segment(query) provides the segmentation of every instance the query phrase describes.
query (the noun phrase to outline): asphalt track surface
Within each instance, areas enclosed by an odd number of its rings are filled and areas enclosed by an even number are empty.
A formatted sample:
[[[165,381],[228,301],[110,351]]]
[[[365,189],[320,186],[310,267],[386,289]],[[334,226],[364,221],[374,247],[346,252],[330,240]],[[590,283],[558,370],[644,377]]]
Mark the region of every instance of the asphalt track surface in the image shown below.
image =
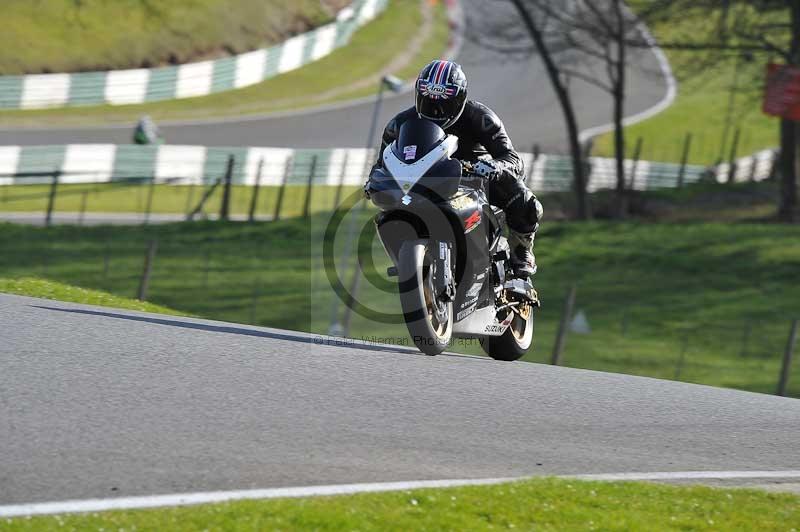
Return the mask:
[[[544,152],[564,152],[566,144],[564,121],[558,103],[539,58],[515,56],[488,49],[471,37],[480,33],[489,25],[520,24],[519,20],[504,9],[478,9],[486,0],[461,0],[467,16],[464,44],[456,59],[462,64],[470,81],[470,97],[491,106],[504,121],[517,149],[528,152],[536,142]],[[265,146],[301,148],[364,147],[375,103],[367,102],[353,106],[298,115],[240,119],[236,118],[198,123],[173,124],[163,123],[162,129],[168,143],[216,146]],[[0,121],[0,145],[25,145],[87,143],[130,143],[133,125],[112,127],[29,129],[3,129]],[[667,88],[664,76],[653,52],[649,50],[631,50],[626,116],[632,115],[650,108],[663,99]],[[575,78],[571,83],[580,129],[584,130],[610,122],[612,114],[609,96],[601,90]],[[384,124],[395,114],[413,104],[412,96],[407,93],[385,99],[379,123]],[[486,17],[496,17],[488,23]]]
[[[407,348],[371,345],[328,345],[313,335],[233,324],[94,307],[0,294],[0,411],[0,504],[206,491],[393,481],[649,471],[800,470],[800,401],[703,386],[518,362],[508,363],[457,355],[427,357]]]

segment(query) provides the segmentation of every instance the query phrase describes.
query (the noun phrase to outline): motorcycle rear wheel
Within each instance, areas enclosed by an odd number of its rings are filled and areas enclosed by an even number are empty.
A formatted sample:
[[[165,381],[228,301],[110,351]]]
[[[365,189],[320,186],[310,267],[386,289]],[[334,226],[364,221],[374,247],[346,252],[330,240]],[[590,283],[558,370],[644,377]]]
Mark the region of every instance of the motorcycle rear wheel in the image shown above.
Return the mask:
[[[433,271],[435,264],[428,254],[428,242],[424,240],[415,240],[403,243],[398,254],[398,271],[401,305],[408,330],[414,343],[423,353],[433,356],[442,353],[447,347],[452,337],[453,319],[453,302],[440,301],[433,288]]]
[[[531,304],[527,307],[519,313],[514,312],[514,317],[510,326],[501,336],[486,338],[480,342],[482,348],[487,355],[496,360],[505,361],[515,361],[523,357],[533,343],[534,321],[534,308]]]

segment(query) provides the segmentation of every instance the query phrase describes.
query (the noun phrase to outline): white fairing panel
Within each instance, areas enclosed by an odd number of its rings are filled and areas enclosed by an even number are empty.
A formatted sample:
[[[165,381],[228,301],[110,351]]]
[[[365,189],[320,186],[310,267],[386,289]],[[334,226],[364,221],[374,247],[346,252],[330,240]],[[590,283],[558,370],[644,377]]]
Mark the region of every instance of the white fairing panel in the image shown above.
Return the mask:
[[[453,334],[457,336],[475,336],[479,337],[494,336],[500,336],[507,330],[511,323],[514,313],[510,313],[508,318],[502,322],[497,322],[497,313],[494,304],[477,310],[462,320],[454,323],[453,328]]]
[[[405,190],[404,185],[409,185],[409,188],[416,184],[419,179],[426,174],[431,167],[440,161],[451,156],[457,151],[458,145],[457,137],[449,135],[443,142],[419,160],[411,164],[407,164],[396,157],[392,150],[392,145],[386,147],[383,153],[383,160],[384,166],[401,187]]]

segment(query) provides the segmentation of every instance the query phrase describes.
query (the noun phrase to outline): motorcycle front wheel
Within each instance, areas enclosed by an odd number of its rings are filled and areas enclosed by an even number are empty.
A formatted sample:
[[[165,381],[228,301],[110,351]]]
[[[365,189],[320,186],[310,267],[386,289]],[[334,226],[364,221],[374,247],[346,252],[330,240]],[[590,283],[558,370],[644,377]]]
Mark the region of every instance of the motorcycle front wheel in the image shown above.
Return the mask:
[[[416,240],[403,243],[398,254],[398,271],[400,299],[406,325],[414,343],[420,351],[431,356],[440,354],[446,349],[452,337],[453,319],[453,303],[440,300],[434,288],[434,277],[436,262],[430,255],[427,240]]]

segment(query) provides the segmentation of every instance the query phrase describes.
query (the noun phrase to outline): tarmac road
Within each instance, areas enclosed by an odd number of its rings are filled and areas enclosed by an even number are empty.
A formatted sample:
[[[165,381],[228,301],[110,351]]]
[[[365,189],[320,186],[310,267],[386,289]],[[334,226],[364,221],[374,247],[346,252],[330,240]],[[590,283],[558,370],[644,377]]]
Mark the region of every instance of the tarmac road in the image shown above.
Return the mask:
[[[800,401],[682,383],[517,362],[509,363],[456,355],[428,357],[406,348],[362,345],[326,345],[313,335],[194,319],[147,314],[0,294],[0,504],[204,491],[386,481],[654,471],[800,470]]]
[[[464,43],[456,60],[462,64],[470,82],[470,97],[491,106],[504,121],[517,148],[521,151],[530,151],[535,142],[547,153],[565,152],[565,126],[557,101],[539,58],[511,56],[483,47],[470,37],[480,33],[487,23],[486,17],[495,17],[494,24],[519,24],[519,20],[500,9],[480,9],[486,0],[461,0],[468,15]],[[258,118],[216,120],[203,123],[162,124],[165,137],[170,144],[191,144],[213,146],[265,146],[303,148],[364,147],[374,107],[372,101],[358,105],[318,112]],[[28,129],[3,130],[0,122],[0,145],[28,145],[82,143],[130,143],[133,125],[112,127]],[[630,50],[632,67],[629,72],[627,116],[652,108],[665,96],[666,82],[653,52],[649,50]],[[571,83],[580,129],[584,130],[611,121],[611,108],[608,95],[601,90],[575,78]],[[385,99],[380,123],[384,124],[395,114],[413,104],[413,97],[407,93]]]

